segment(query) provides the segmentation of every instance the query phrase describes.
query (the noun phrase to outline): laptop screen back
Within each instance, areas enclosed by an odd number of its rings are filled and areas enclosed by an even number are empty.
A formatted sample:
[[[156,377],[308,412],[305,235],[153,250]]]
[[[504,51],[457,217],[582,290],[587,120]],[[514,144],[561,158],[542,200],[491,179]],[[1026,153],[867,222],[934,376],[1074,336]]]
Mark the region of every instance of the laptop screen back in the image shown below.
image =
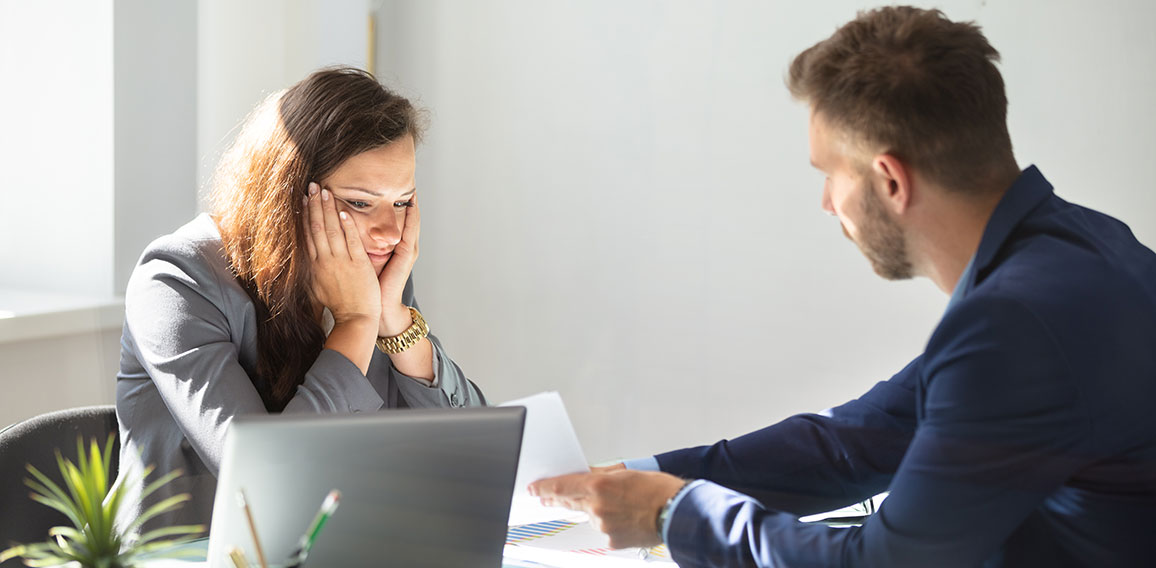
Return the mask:
[[[326,495],[334,488],[341,492],[339,507],[318,537],[309,554],[307,565],[324,567],[393,566],[418,567],[500,567],[526,409],[519,407],[390,411],[357,415],[248,417],[235,419],[227,436],[214,507],[208,559],[210,567],[229,567],[228,548],[238,546],[253,562],[258,558],[237,494],[242,488],[251,509],[265,555],[271,565],[284,564],[315,516]]]

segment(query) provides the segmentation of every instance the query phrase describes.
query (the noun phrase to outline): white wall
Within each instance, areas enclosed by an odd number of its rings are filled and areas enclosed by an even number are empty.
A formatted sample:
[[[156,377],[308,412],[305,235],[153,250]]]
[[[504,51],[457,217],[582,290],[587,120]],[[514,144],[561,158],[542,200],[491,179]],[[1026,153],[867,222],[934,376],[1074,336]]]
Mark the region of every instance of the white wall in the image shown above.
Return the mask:
[[[368,51],[368,0],[198,0],[197,115],[198,188],[207,189],[219,157],[235,136],[237,126],[263,98],[298,81],[317,68],[338,63],[365,68]]]
[[[129,273],[144,245],[194,211],[196,0],[175,0],[159,3],[143,0],[65,0],[58,2],[1,1],[0,8],[0,66],[7,80],[0,96],[0,171],[5,172],[5,200],[0,209],[0,236],[7,245],[0,247],[0,287],[107,297],[121,295]]]
[[[496,401],[552,388],[561,391],[591,460],[631,456],[733,436],[801,411],[816,411],[852,398],[897,370],[919,352],[947,301],[928,281],[884,283],[819,207],[821,179],[808,165],[806,108],[790,100],[782,81],[789,59],[874,2],[728,1],[549,2],[516,0],[470,3],[442,1],[380,3],[378,73],[433,110],[433,125],[418,160],[423,211],[422,257],[417,266],[419,294],[431,325],[469,375]],[[977,19],[1002,55],[1011,103],[1010,126],[1021,165],[1038,164],[1063,196],[1121,217],[1144,242],[1156,243],[1155,153],[1156,37],[1150,25],[1156,6],[1148,2],[960,1],[937,3],[954,19]]]
[[[6,396],[0,407],[0,426],[53,409],[112,402],[123,306],[118,299],[138,256],[148,242],[191,217],[195,209],[195,122],[196,0],[127,0],[36,2],[4,0],[0,4],[0,71],[7,80],[0,92],[0,171],[5,172],[0,222],[0,338],[0,376]],[[56,323],[47,331],[42,322],[47,318]],[[86,317],[113,311],[115,317]]]
[[[73,407],[113,403],[115,396],[115,374],[118,368],[120,331],[119,327],[103,327],[84,331],[22,341],[0,342],[0,383],[4,389],[4,396],[0,398],[0,429],[10,424],[48,412]]]
[[[115,212],[112,220],[115,230],[115,255],[111,262],[115,268],[115,294],[122,295],[140,253],[149,242],[188,221],[196,211],[196,124],[197,0],[115,0],[114,40]]]
[[[0,288],[23,288],[47,291],[111,296],[114,291],[112,258],[113,254],[113,65],[112,0],[62,0],[51,2],[31,2],[24,0],[0,0],[0,67],[4,74],[4,84],[0,91],[0,171],[2,175],[0,194]]]

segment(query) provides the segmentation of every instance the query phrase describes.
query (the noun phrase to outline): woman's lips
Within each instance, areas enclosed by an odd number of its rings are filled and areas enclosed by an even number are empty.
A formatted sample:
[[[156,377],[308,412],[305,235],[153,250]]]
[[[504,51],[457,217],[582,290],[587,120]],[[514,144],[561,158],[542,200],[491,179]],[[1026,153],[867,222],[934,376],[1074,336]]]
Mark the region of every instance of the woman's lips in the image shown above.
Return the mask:
[[[392,255],[392,252],[388,252],[384,253],[366,253],[372,262],[379,263],[383,263],[388,261]]]

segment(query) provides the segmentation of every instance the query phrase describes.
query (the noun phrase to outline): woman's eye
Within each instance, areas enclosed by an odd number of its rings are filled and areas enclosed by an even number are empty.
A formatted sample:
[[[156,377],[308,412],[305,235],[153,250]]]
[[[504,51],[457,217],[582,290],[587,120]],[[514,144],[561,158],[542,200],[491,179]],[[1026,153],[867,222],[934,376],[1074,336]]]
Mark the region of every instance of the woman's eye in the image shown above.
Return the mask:
[[[371,206],[368,202],[357,200],[351,200],[343,199],[344,202],[352,208],[360,210],[367,209]]]
[[[399,208],[407,208],[413,206],[413,200],[409,200],[407,201],[402,201],[394,202],[394,207]]]

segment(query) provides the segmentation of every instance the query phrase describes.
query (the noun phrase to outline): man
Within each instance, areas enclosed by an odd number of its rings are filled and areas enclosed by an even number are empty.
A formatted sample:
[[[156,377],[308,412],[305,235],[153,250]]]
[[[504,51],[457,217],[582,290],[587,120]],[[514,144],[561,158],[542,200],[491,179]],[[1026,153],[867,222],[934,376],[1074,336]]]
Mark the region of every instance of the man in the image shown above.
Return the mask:
[[[1156,256],[1115,219],[1061,200],[1035,166],[1019,171],[1006,128],[1006,99],[995,52],[975,24],[950,22],[941,12],[895,6],[866,12],[793,60],[788,88],[809,105],[812,164],[826,175],[822,202],[883,278],[927,277],[952,298],[923,353],[900,372],[857,399],[818,415],[802,414],[734,440],[661,454],[650,460],[541,481],[531,487],[544,501],[586,511],[617,548],[665,543],[680,566],[1131,566],[1156,564],[1156,364]],[[862,526],[848,529],[799,522],[797,516],[848,506],[885,490],[891,495]]]

